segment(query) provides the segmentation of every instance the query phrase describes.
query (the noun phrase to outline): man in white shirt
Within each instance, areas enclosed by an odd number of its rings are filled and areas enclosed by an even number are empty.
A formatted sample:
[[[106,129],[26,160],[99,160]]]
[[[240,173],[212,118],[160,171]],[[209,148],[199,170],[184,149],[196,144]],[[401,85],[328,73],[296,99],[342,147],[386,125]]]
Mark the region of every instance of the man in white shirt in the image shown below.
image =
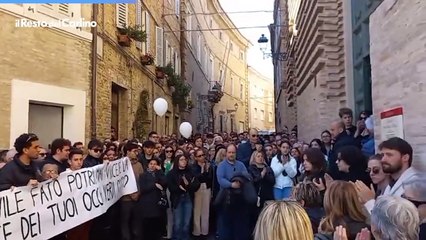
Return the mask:
[[[402,196],[404,192],[403,186],[403,182],[407,181],[414,177],[417,171],[412,168],[411,167],[413,159],[413,150],[410,144],[401,138],[394,137],[382,142],[379,146],[379,150],[383,155],[382,161],[383,172],[390,174],[391,178],[390,184],[386,188],[383,195]],[[355,184],[361,199],[365,204],[365,206],[370,213],[373,208],[375,201],[375,192],[371,185],[370,188],[366,186],[358,180]]]

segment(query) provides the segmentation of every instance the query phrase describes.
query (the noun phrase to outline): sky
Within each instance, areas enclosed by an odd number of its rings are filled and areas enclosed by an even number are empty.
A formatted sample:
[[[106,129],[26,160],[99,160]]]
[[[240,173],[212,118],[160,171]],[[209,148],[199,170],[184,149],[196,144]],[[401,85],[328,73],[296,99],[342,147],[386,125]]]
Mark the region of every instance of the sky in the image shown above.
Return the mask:
[[[237,27],[254,27],[265,26],[261,28],[256,28],[240,29],[239,31],[253,44],[248,51],[248,64],[262,74],[269,78],[273,79],[273,67],[271,58],[264,59],[263,54],[257,41],[263,33],[270,41],[269,29],[266,27],[273,22],[273,14],[274,0],[219,0],[223,8],[236,26]],[[244,12],[246,11],[264,11],[266,12],[234,13],[231,12]],[[268,47],[271,45],[268,41]]]

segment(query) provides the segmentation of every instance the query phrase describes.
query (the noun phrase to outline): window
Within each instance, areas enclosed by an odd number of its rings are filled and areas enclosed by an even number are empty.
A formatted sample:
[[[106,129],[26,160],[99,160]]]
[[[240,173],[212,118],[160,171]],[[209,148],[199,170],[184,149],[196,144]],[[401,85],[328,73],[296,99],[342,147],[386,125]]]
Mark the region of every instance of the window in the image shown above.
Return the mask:
[[[242,100],[244,97],[244,86],[242,82],[240,85],[240,99]]]
[[[136,7],[136,25],[140,27],[142,27],[143,23],[142,25],[142,7],[141,0],[137,0]],[[140,50],[142,50],[142,42],[138,41],[136,43],[136,47]]]
[[[187,34],[187,40],[190,45],[192,45],[192,38],[191,40],[192,36],[191,34],[192,26],[192,13],[188,8],[187,13],[187,18],[186,27],[188,31],[186,32]]]
[[[219,39],[222,40],[223,40],[223,34],[220,30],[219,35]]]
[[[264,110],[261,110],[260,120],[264,121],[265,119],[265,114]]]
[[[235,83],[234,84],[234,79],[235,78],[231,77],[231,96],[234,96],[235,95],[235,91],[234,87]]]
[[[258,113],[257,108],[254,108],[254,119],[258,119],[257,118]]]
[[[272,112],[269,112],[269,122],[272,122],[273,121],[273,117]]]
[[[179,55],[178,53],[174,51],[173,56],[174,60],[174,64],[173,65],[175,70],[175,74],[178,74],[179,76],[180,72],[180,60]]]
[[[163,52],[164,51],[163,44],[163,29],[159,27],[156,27],[156,63],[158,66],[162,66],[164,65]]]
[[[219,81],[222,85],[223,77],[224,77],[223,74],[224,74],[223,65],[221,62],[219,65]]]
[[[214,81],[214,59],[213,55],[210,55],[210,74],[209,76],[211,81]]]
[[[204,47],[203,60],[202,65],[203,63],[203,68],[205,73],[206,72],[208,68],[208,62],[209,64],[208,57],[209,56],[208,53],[207,47]]]
[[[211,17],[209,20],[209,27],[212,28],[213,28],[213,20]]]
[[[71,11],[71,5],[69,4],[42,4],[38,6],[37,11],[39,12],[55,18],[62,19],[65,17],[74,17],[74,13],[75,12]]]
[[[240,56],[238,57],[242,60],[244,60],[244,52],[242,51],[240,51]]]
[[[233,44],[234,43],[230,42],[230,51],[234,50],[233,49]]]
[[[128,5],[126,4],[117,4],[116,11],[116,16],[117,20],[116,21],[117,27],[122,28],[128,26]]]
[[[172,49],[168,41],[166,39],[165,44],[166,48],[165,61],[165,65],[169,65],[167,64],[171,63]]]
[[[146,42],[142,42],[142,47],[143,53],[150,53],[151,49],[150,48],[150,16],[147,11],[142,11],[142,28],[146,33]]]
[[[197,58],[201,63],[201,53],[202,49],[201,42],[201,33],[198,33],[197,38]]]
[[[176,16],[179,16],[180,14],[180,0],[175,0],[175,12]]]

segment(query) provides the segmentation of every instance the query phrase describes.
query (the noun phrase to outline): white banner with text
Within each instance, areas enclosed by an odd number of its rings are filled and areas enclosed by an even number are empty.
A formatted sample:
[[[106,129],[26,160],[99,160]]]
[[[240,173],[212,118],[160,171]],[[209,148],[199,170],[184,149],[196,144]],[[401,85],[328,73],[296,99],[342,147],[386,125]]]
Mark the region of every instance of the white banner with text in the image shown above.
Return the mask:
[[[7,190],[0,192],[0,240],[15,240],[36,239],[45,240],[71,229],[106,212],[109,208],[123,196],[137,191],[137,185],[130,161],[127,157],[118,160],[103,164],[90,168],[85,168],[80,170],[61,173],[57,179],[43,182],[34,188],[28,187],[18,187],[12,190]]]

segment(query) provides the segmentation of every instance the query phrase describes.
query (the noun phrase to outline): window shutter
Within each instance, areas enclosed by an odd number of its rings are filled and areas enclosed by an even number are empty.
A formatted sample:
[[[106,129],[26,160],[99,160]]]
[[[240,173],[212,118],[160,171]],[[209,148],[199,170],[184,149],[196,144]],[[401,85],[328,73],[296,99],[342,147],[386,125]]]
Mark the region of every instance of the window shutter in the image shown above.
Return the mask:
[[[210,58],[211,60],[211,73],[210,80],[213,81],[214,81],[214,58],[211,54]]]
[[[145,19],[146,31],[147,39],[146,46],[146,50],[144,50],[148,53],[151,53],[151,36],[150,31],[151,29],[150,16],[145,10]]]
[[[180,67],[179,56],[177,52],[174,52],[174,60],[175,64],[174,69],[175,67],[175,72],[176,74],[180,74]]]
[[[66,16],[70,16],[71,15],[70,12],[69,4],[59,4],[58,7],[59,8],[58,11],[61,15],[62,14]]]
[[[167,64],[171,63],[171,47],[168,41],[166,40],[165,39],[166,52],[165,56],[165,60],[164,65],[169,65]]]
[[[188,8],[187,13],[186,23],[187,27],[186,25],[188,31],[186,32],[187,34],[187,40],[190,46],[191,44],[192,46],[192,36],[191,32],[192,28],[192,13]]]
[[[141,28],[143,29],[142,26],[142,11],[141,6],[142,8],[141,0],[137,0],[136,9],[136,25]],[[138,41],[136,42],[136,46],[140,51],[142,48],[142,42]]]
[[[163,29],[159,27],[156,27],[156,58],[157,64],[158,66],[162,66],[164,65],[163,56],[164,52],[163,43]]]
[[[175,0],[175,13],[178,17],[180,14],[180,0]]]
[[[128,26],[128,8],[127,4],[117,4],[116,15],[117,21],[116,19],[117,26],[118,28],[122,28]]]

